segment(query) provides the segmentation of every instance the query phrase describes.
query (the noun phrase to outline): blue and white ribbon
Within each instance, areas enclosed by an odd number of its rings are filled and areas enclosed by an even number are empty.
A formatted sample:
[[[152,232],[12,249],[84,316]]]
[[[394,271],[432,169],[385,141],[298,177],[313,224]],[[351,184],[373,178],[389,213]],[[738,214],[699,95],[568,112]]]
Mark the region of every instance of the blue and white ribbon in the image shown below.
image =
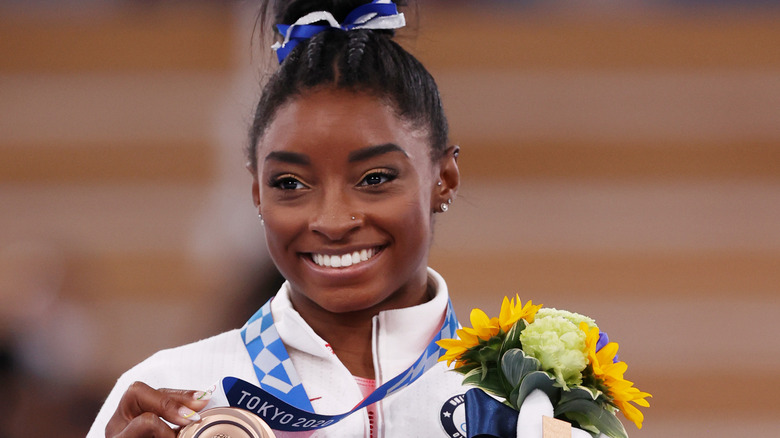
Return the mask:
[[[299,43],[308,39],[319,33],[329,29],[353,30],[358,29],[396,29],[406,26],[405,18],[403,13],[399,13],[395,4],[390,0],[375,0],[369,3],[358,7],[348,14],[342,23],[338,22],[330,12],[324,11],[312,12],[303,16],[291,25],[277,24],[277,30],[284,35],[284,39],[281,43],[277,42],[272,47],[276,52],[280,64]],[[312,24],[322,21],[329,24]]]
[[[230,406],[244,409],[255,413],[270,425],[272,429],[286,431],[305,431],[318,429],[335,423],[355,412],[405,388],[437,364],[439,358],[446,351],[435,343],[442,339],[455,338],[458,322],[450,301],[443,325],[420,356],[409,368],[380,386],[350,411],[337,415],[322,415],[313,413],[312,406],[295,369],[274,325],[269,301],[255,314],[241,330],[241,334],[254,366],[256,374],[260,383],[259,387],[234,377],[225,377],[220,384]]]

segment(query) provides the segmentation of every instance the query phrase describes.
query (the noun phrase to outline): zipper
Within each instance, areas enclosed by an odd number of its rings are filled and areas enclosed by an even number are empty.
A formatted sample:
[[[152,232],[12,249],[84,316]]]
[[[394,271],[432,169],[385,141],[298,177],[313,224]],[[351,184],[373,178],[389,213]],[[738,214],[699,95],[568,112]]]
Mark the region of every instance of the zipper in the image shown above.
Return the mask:
[[[375,387],[378,388],[384,383],[381,366],[381,361],[379,355],[379,349],[380,315],[376,315],[372,320],[372,351],[375,376]],[[381,400],[374,404],[376,413],[374,425],[374,429],[375,433],[374,438],[383,438],[385,435],[384,431],[383,412],[383,400]]]

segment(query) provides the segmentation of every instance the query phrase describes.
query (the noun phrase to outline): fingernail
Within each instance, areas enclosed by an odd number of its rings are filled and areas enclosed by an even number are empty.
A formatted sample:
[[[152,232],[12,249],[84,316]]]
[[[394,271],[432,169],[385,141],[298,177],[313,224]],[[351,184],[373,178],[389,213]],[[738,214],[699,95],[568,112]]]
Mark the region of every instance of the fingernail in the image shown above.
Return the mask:
[[[198,391],[193,394],[193,399],[197,401],[204,400],[210,400],[212,396],[214,389],[215,388],[211,388],[205,391]]]
[[[186,407],[181,407],[178,412],[179,416],[183,418],[184,419],[189,420],[194,422],[200,420],[200,415],[196,412]]]

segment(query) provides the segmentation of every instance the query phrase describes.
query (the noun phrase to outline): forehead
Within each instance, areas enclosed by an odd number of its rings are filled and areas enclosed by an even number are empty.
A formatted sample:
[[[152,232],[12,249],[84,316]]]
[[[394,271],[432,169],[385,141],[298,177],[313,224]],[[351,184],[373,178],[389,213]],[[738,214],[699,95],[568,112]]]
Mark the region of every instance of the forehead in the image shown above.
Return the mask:
[[[304,93],[280,107],[260,143],[258,158],[262,161],[264,156],[273,151],[292,151],[315,155],[326,152],[330,156],[348,155],[351,151],[368,146],[392,143],[402,147],[410,157],[416,160],[429,156],[428,139],[424,132],[398,117],[392,107],[379,98],[368,94],[334,89],[326,89]]]

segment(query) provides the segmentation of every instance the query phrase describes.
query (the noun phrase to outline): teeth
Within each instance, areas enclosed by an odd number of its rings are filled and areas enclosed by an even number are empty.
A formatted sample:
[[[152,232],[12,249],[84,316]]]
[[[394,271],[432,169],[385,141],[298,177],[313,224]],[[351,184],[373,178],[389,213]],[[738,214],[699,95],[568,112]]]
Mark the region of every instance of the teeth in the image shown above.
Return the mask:
[[[373,248],[339,255],[313,254],[312,253],[311,258],[314,263],[320,266],[336,268],[347,267],[366,261],[373,257],[377,251]]]

